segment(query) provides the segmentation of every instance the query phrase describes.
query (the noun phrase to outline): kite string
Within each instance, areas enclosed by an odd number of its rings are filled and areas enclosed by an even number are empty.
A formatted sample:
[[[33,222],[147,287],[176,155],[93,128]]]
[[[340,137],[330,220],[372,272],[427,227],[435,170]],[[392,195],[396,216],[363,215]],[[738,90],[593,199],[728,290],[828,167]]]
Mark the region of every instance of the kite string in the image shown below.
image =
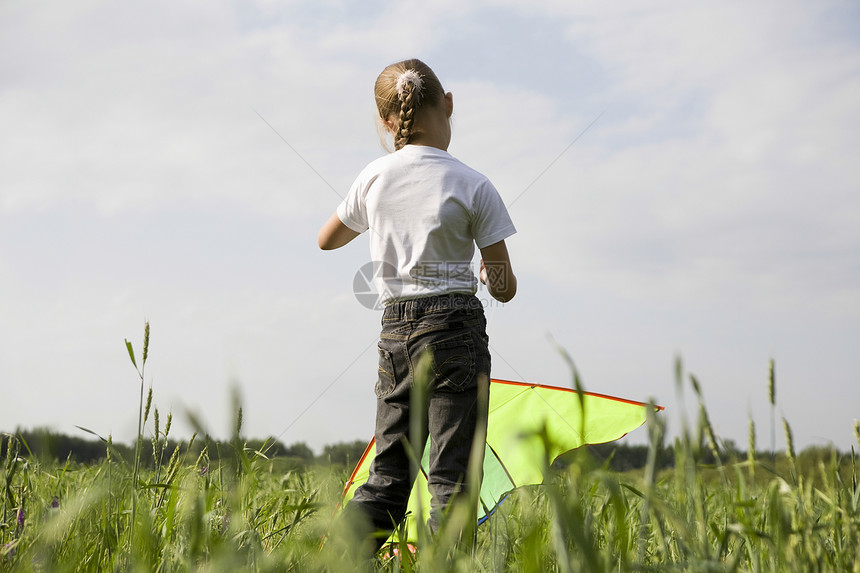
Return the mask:
[[[604,109],[556,156],[518,195],[506,206],[509,210],[513,205],[518,200],[565,154],[605,113],[607,109]]]
[[[342,201],[344,198],[313,166],[307,159],[299,153],[297,149],[288,142],[273,125],[266,120],[256,109],[252,108],[255,113],[294,153],[297,156],[329,187]]]
[[[287,431],[297,423],[300,418],[306,413],[325,395],[368,350],[370,348],[377,342],[375,338],[371,343],[362,350],[331,382],[295,417],[279,435],[275,437],[275,440],[279,440]]]
[[[335,187],[324,178],[305,157],[300,154],[297,149],[288,142],[275,127],[262,116],[256,109],[252,108],[252,109],[256,114],[303,162],[342,200],[346,199],[337,191]],[[381,238],[381,234],[372,226],[368,226],[369,230]]]
[[[586,133],[602,116],[607,111],[604,109],[522,190],[506,207],[510,208]],[[275,439],[279,439],[330,390],[376,341],[364,348],[355,359],[322,390],[287,426]],[[286,140],[271,123],[266,120],[256,109],[252,108],[256,115],[298,156],[339,198],[344,199],[342,195],[314,168],[312,164],[299,153],[297,149]],[[497,352],[497,356],[503,360],[521,379],[526,380]],[[496,305],[493,305],[490,314],[491,322],[495,315]],[[540,398],[555,412],[554,408],[542,397]]]

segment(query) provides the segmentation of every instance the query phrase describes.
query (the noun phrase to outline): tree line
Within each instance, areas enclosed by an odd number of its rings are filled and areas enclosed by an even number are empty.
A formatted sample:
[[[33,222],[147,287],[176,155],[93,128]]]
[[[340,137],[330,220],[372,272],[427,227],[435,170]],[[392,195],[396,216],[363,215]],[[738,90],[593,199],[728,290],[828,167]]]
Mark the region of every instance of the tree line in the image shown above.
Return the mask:
[[[297,442],[288,446],[275,438],[261,439],[242,439],[240,443],[214,440],[208,436],[196,439],[190,444],[173,440],[161,441],[156,449],[169,455],[178,447],[186,455],[198,455],[205,449],[210,460],[235,456],[235,447],[241,447],[249,454],[259,453],[269,459],[281,459],[286,467],[302,468],[316,464],[352,467],[359,461],[367,446],[367,441],[359,440],[326,445],[318,455],[304,442]],[[5,459],[12,435],[21,445],[19,455],[31,455],[40,460],[89,464],[99,463],[107,457],[108,443],[104,438],[88,438],[71,436],[46,429],[34,429],[1,434],[5,437],[0,440],[0,459]],[[588,446],[589,452],[594,460],[612,470],[622,472],[644,468],[647,462],[649,446],[626,443],[622,441]],[[670,445],[662,445],[657,449],[656,470],[674,467],[674,448]],[[132,460],[135,452],[135,444],[111,443],[109,447],[115,457]],[[746,452],[739,450],[730,439],[722,443],[724,460],[745,460]],[[153,463],[153,442],[149,439],[143,439],[141,457],[144,464]],[[703,449],[699,463],[712,464],[716,461],[710,449]],[[563,455],[556,462],[557,466],[566,464],[567,456]],[[772,453],[759,453],[764,458]]]
[[[0,440],[0,459],[5,459],[10,445],[9,437],[13,437],[21,444],[18,455],[30,455],[40,460],[89,464],[99,463],[105,459],[109,447],[113,456],[131,460],[135,453],[135,444],[113,442],[103,438],[88,438],[72,436],[45,429],[36,429],[2,433],[5,439]],[[367,442],[359,440],[326,445],[320,454],[316,454],[305,442],[298,442],[288,446],[274,438],[262,439],[242,439],[240,446],[250,454],[258,452],[267,458],[283,458],[292,462],[293,466],[305,466],[317,463],[335,465],[348,465],[357,463],[367,446]],[[197,437],[190,445],[187,441],[161,440],[156,448],[170,455],[177,447],[186,455],[199,455],[206,447],[208,458],[215,459],[233,456],[234,442],[217,440],[207,437]],[[142,443],[141,460],[152,462],[154,445],[151,439],[144,439]]]

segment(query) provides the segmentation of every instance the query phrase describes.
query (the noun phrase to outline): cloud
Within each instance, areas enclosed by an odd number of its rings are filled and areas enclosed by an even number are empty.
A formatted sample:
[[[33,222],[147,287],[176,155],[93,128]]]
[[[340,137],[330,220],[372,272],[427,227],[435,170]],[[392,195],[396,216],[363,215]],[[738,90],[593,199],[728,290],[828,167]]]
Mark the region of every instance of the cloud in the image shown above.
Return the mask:
[[[453,154],[490,176],[509,205],[520,232],[508,241],[522,288],[512,305],[489,311],[497,374],[563,384],[569,374],[545,337],[548,329],[575,355],[589,385],[641,400],[648,393],[672,396],[671,355],[682,351],[699,374],[742,400],[770,353],[787,362],[788,385],[816,376],[849,379],[858,365],[841,346],[857,337],[860,225],[856,162],[860,57],[853,31],[858,9],[838,3],[704,4],[580,4],[507,2],[426,6],[418,26],[408,5],[322,3],[155,3],[131,8],[102,2],[35,4],[8,1],[0,7],[0,119],[8,136],[0,142],[0,338],[2,378],[20,380],[12,399],[25,417],[3,410],[0,419],[68,421],[63,406],[87,413],[85,424],[117,429],[127,413],[96,420],[104,400],[126,400],[133,375],[120,345],[149,319],[153,322],[155,394],[212,415],[212,426],[226,427],[229,380],[240,379],[253,432],[286,428],[332,381],[342,377],[290,431],[325,442],[362,436],[372,416],[372,347],[377,319],[350,298],[351,277],[368,256],[362,239],[342,252],[319,254],[313,242],[317,226],[331,213],[359,170],[381,152],[374,127],[372,84],[382,65],[416,55],[434,67],[455,99]],[[740,414],[723,406],[712,418],[728,427]],[[21,388],[64,397],[45,407]],[[323,406],[344,428],[327,428],[318,413]],[[599,120],[571,147],[575,137],[599,115]],[[787,411],[799,403],[786,391]]]
[[[1,208],[9,209],[79,200],[93,201],[106,211],[144,208],[181,199],[232,198],[285,213],[305,214],[311,193],[290,201],[296,189],[318,190],[321,182],[305,163],[337,165],[331,155],[356,140],[342,137],[331,123],[342,121],[319,113],[323,108],[348,110],[343,116],[361,118],[363,114],[351,113],[358,98],[343,87],[353,85],[350,66],[322,65],[309,55],[297,29],[286,23],[276,31],[260,30],[241,34],[230,10],[214,8],[201,14],[184,4],[168,4],[142,9],[101,5],[45,16],[45,7],[20,11],[18,26],[8,25],[5,46],[4,71],[9,71],[2,95],[3,122],[16,137],[4,140]],[[297,150],[302,158],[281,143],[255,113],[257,109]],[[341,188],[343,173],[326,173]],[[349,125],[339,126],[343,133],[357,132]],[[316,70],[327,67],[330,73],[318,74]],[[316,107],[313,115],[302,111]],[[27,61],[26,69],[15,62]]]
[[[755,305],[771,302],[776,291],[784,302],[834,297],[829,313],[844,302],[845,285],[857,292],[856,258],[846,247],[860,243],[856,200],[848,196],[859,175],[850,154],[858,142],[853,129],[860,112],[856,105],[858,57],[842,37],[827,38],[829,21],[791,6],[777,30],[769,10],[717,4],[670,10],[660,4],[643,8],[569,8],[568,38],[573,49],[583,50],[600,62],[610,78],[605,93],[612,105],[592,130],[524,196],[513,212],[525,228],[539,235],[525,250],[537,254],[528,260],[560,280],[597,279],[608,288],[639,297],[715,296],[730,299],[738,284],[756,285]],[[536,139],[535,132],[558,133],[559,118],[570,132],[571,116],[556,105],[551,100],[543,105],[522,105],[520,109],[541,110],[528,116],[531,125],[517,132],[523,147]],[[566,258],[573,265],[550,264]]]

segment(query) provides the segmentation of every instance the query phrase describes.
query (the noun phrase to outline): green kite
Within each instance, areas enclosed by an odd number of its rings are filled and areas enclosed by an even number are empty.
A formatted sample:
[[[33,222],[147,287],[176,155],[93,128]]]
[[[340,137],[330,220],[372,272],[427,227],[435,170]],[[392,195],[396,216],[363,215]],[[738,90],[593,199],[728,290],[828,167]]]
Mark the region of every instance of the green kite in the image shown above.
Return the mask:
[[[508,493],[521,486],[539,484],[544,481],[543,468],[564,453],[587,444],[599,444],[617,440],[645,423],[649,406],[662,411],[660,406],[589,392],[580,393],[573,389],[543,385],[491,379],[489,413],[478,517],[478,524],[487,519]],[[414,516],[421,515],[425,521],[429,513],[429,491],[426,478],[430,447],[425,447],[420,471],[409,499],[407,515],[407,535],[410,540],[417,538]],[[370,466],[375,454],[375,443],[372,439],[345,486],[343,504],[353,497],[356,489],[368,479]]]

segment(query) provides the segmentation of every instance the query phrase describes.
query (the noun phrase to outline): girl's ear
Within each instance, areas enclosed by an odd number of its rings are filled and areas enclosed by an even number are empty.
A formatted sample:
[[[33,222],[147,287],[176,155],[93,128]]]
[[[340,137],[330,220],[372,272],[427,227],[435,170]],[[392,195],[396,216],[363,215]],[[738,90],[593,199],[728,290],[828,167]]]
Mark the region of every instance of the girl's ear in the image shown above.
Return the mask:
[[[396,128],[394,121],[392,119],[388,118],[389,119],[380,119],[380,123],[384,126],[385,130],[390,133],[394,133],[394,132]]]

